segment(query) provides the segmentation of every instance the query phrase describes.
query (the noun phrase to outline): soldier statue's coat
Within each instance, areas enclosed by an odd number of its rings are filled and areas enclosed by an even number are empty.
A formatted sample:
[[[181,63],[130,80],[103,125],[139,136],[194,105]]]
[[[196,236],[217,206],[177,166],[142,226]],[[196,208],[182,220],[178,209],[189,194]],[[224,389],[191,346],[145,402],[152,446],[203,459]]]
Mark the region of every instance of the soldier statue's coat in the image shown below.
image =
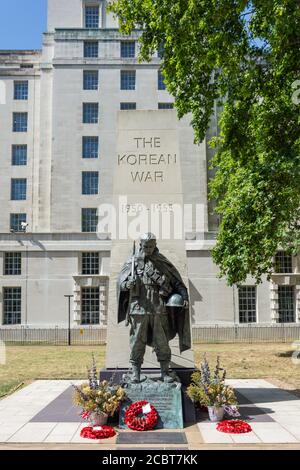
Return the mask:
[[[189,308],[168,308],[167,306],[169,329],[169,340],[172,340],[178,333],[180,353],[191,348],[191,334]],[[184,300],[188,300],[187,290],[178,271],[168,259],[159,252],[158,248],[155,249],[152,255],[148,257],[158,271],[167,278],[172,289],[170,296],[174,294],[181,294]],[[130,308],[130,291],[122,291],[121,286],[131,275],[133,257],[130,257],[124,265],[119,276],[117,285],[118,307],[118,322],[120,323],[126,319]],[[148,339],[147,342],[148,346],[152,346],[152,342],[151,331],[149,331]]]

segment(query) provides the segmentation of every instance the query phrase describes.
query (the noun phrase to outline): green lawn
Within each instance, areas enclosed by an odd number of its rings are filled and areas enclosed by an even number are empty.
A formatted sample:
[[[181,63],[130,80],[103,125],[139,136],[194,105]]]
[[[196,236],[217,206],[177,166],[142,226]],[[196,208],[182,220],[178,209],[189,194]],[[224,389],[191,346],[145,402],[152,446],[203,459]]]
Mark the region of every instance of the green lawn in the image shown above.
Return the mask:
[[[91,362],[91,355],[93,351],[99,368],[104,366],[105,346],[75,346],[69,347],[47,346],[7,346],[7,365],[0,365],[0,397],[13,390],[20,385],[28,383],[36,379],[55,379],[86,378],[86,368]],[[290,344],[195,344],[195,359],[198,366],[205,351],[213,366],[217,355],[221,355],[221,363],[227,370],[227,378],[270,378],[281,382],[290,389],[300,390],[300,363],[296,365],[292,363],[291,356],[293,351]]]
[[[6,393],[10,389],[21,383],[27,383],[36,379],[64,379],[77,378],[81,379],[86,377],[86,369],[91,363],[91,357],[94,352],[98,367],[103,367],[105,350],[105,346],[74,346],[70,347],[60,346],[8,346],[6,355],[7,359],[6,366],[0,365],[0,396]]]

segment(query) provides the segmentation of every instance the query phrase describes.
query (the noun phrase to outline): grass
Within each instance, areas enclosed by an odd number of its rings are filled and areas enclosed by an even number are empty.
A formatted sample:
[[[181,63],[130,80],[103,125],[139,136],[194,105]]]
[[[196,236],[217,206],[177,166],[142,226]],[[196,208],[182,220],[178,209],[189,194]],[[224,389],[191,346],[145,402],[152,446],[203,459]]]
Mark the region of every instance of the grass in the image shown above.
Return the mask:
[[[221,359],[221,365],[227,369],[227,378],[262,378],[271,379],[272,382],[290,390],[300,391],[300,358],[298,364],[292,363],[292,355],[294,350],[290,344],[279,343],[251,344],[236,343],[234,344],[199,344],[195,346],[195,360],[196,364],[200,364],[202,355],[206,352],[209,360],[214,365],[217,356],[220,355]]]
[[[66,347],[44,346],[7,346],[7,365],[0,365],[0,397],[12,391],[21,384],[25,384],[37,379],[80,379],[86,377],[86,368],[91,362],[91,353],[95,353],[98,368],[104,367],[105,346],[78,346]],[[294,390],[300,390],[300,364],[293,364],[292,359],[293,348],[288,344],[234,344],[195,344],[195,363],[199,365],[204,351],[214,367],[217,355],[221,355],[221,363],[227,370],[227,378],[269,378],[287,388]]]
[[[80,379],[86,377],[86,367],[91,364],[91,354],[95,354],[98,367],[103,367],[104,363],[105,347],[101,346],[74,346],[70,347],[58,346],[8,346],[6,353],[6,365],[0,365],[0,397],[12,389],[18,384],[25,383],[25,384],[37,379]]]

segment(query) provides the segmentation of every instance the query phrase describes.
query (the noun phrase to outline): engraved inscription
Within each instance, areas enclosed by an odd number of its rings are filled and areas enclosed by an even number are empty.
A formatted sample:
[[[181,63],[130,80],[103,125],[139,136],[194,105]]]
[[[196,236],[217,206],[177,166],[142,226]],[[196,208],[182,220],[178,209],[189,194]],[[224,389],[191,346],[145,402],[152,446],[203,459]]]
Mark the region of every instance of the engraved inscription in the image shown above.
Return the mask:
[[[154,136],[149,138],[141,137],[134,137],[132,140],[133,147],[137,150],[134,152],[126,153],[118,155],[118,166],[122,166],[126,165],[129,166],[132,183],[163,183],[165,180],[165,170],[161,169],[154,169],[158,166],[168,169],[168,166],[177,164],[177,154],[173,153],[163,153],[158,149],[161,149],[161,138]]]

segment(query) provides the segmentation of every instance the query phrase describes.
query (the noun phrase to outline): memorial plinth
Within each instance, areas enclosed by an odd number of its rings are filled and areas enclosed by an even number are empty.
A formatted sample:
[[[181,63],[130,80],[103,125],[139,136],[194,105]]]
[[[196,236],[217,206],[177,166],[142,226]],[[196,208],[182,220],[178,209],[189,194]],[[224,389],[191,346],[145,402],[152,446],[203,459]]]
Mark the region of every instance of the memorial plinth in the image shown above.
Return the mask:
[[[124,429],[128,428],[124,422],[124,417],[127,407],[136,402],[144,400],[150,403],[155,407],[158,413],[159,417],[158,423],[155,429],[183,429],[183,424],[182,401],[181,382],[166,383],[159,381],[159,375],[155,375],[138,384],[125,383],[124,387],[126,391],[127,398],[122,404],[120,412],[120,419],[119,424],[120,428]]]
[[[179,271],[186,286],[188,286],[187,261],[184,234],[184,228],[180,226],[180,212],[183,208],[182,177],[179,145],[177,116],[175,110],[163,111],[121,111],[118,116],[118,134],[114,165],[114,179],[112,199],[114,203],[115,212],[119,214],[116,227],[117,239],[112,240],[108,310],[106,369],[129,369],[129,331],[124,322],[118,323],[118,309],[116,291],[117,279],[124,262],[132,253],[132,245],[135,233],[153,232],[158,237],[160,252],[170,260]],[[171,368],[194,369],[194,360],[192,349],[181,354],[179,350],[178,337],[169,343],[172,350]],[[160,367],[151,349],[147,347],[143,368],[154,369]],[[145,219],[149,222],[149,227],[144,226]],[[169,220],[171,228],[168,234]]]
[[[127,111],[118,113],[118,134],[115,153],[113,193],[111,199],[113,203],[113,213],[117,215],[111,252],[107,332],[106,367],[101,373],[101,379],[108,378],[112,374],[119,376],[130,369],[129,329],[124,321],[118,322],[118,306],[116,290],[118,277],[124,263],[132,254],[133,240],[137,241],[141,234],[151,232],[156,235],[160,251],[177,269],[184,284],[188,289],[187,261],[185,240],[181,162],[180,158],[178,121],[176,111]],[[194,361],[193,348],[186,350],[180,348],[178,336],[169,342],[172,354],[170,366],[180,378],[183,385],[170,387],[168,398],[164,402],[157,402],[160,395],[160,387],[165,387],[164,383],[153,383],[148,391],[150,382],[130,386],[127,391],[129,399],[135,401],[146,400],[155,406],[156,402],[162,416],[162,426],[170,426],[173,421],[175,427],[181,428],[184,421],[194,421],[194,409],[192,403],[188,401],[184,390],[189,381],[190,374],[194,369]],[[147,346],[143,364],[143,373],[153,376],[161,367],[152,348]],[[176,411],[177,419],[170,411],[170,402]]]

